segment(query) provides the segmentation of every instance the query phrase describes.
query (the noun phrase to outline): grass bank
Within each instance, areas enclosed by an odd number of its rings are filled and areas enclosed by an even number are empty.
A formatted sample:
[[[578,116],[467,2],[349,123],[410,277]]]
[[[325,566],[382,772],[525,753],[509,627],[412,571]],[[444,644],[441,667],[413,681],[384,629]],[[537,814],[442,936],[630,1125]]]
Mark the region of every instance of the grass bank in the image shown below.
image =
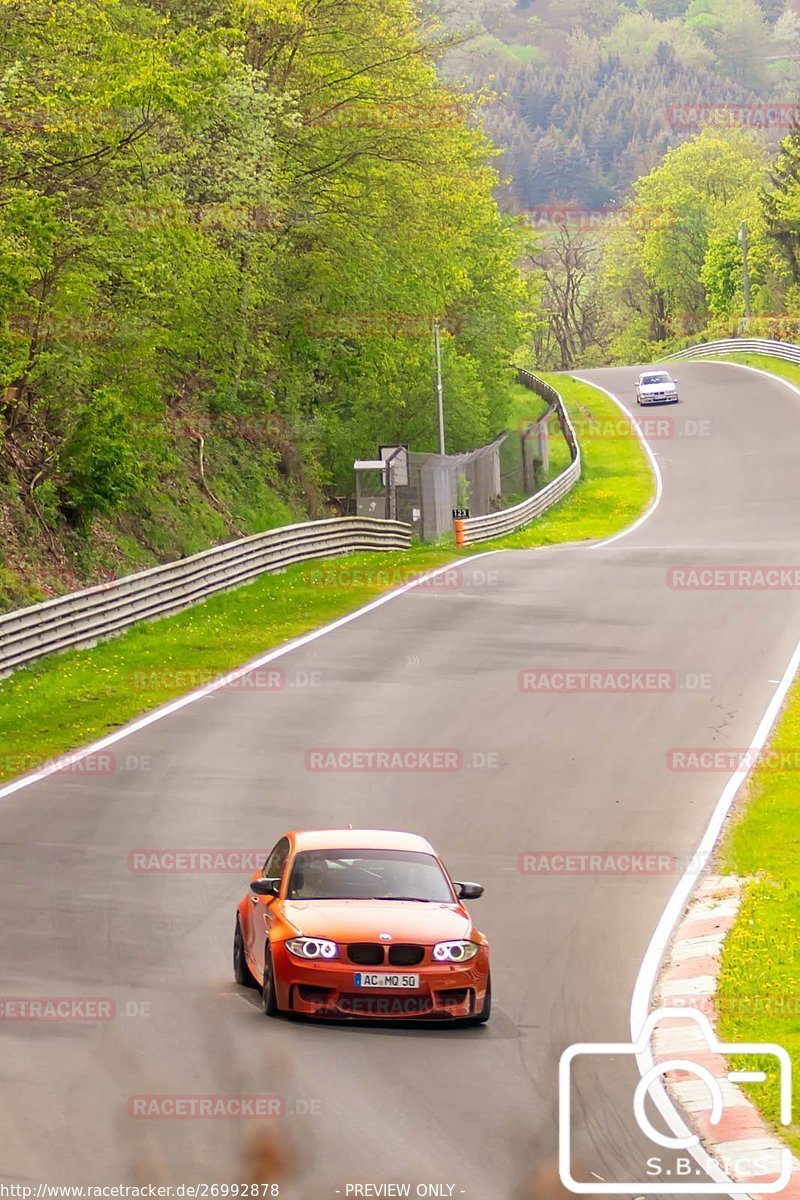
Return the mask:
[[[654,484],[646,456],[626,420],[602,392],[564,376],[550,376],[565,399],[580,436],[584,462],[583,478],[567,499],[523,530],[503,539],[457,551],[451,540],[431,545],[419,545],[406,552],[363,554],[292,567],[278,575],[267,575],[235,591],[218,595],[178,615],[141,625],[90,650],[71,651],[27,668],[0,682],[0,779],[13,777],[47,759],[81,745],[277,645],[343,615],[416,574],[488,548],[523,548],[610,536],[640,516],[652,497]],[[514,419],[533,419],[542,411],[537,397],[526,391],[513,397]]]

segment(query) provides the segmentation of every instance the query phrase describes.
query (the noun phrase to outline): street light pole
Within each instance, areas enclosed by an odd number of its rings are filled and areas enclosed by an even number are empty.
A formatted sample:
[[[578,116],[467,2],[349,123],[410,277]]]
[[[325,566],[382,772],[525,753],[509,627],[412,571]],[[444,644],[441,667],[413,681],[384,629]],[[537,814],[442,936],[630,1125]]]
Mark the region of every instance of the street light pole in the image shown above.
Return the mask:
[[[444,413],[443,404],[443,392],[441,366],[440,333],[439,321],[437,317],[434,321],[434,334],[436,369],[437,404],[438,412],[438,423],[439,451],[440,455],[445,455]]]

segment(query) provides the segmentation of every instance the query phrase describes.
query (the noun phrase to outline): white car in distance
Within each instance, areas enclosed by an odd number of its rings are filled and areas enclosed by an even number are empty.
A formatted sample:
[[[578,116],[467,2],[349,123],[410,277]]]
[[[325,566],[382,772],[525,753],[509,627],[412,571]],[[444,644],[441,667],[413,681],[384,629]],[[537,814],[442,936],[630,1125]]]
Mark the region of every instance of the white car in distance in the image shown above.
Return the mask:
[[[636,400],[639,405],[674,403],[679,402],[677,382],[667,371],[650,370],[641,373],[636,385]]]

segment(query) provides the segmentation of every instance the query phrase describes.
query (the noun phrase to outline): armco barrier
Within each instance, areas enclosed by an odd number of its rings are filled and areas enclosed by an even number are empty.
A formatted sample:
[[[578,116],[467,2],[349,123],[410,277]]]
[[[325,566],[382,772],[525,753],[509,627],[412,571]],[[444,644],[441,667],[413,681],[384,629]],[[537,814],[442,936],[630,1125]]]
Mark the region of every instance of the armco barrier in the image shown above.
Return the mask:
[[[91,645],[100,639],[117,633],[142,620],[172,613],[216,593],[298,562],[339,555],[357,551],[403,549],[411,544],[411,526],[400,522],[369,518],[347,517],[304,523],[270,530],[170,563],[0,616],[0,676],[56,651]]]
[[[780,358],[800,365],[800,345],[768,339],[752,339],[738,338],[714,341],[693,346],[666,356],[667,359],[681,359],[705,357],[734,352],[747,353],[758,353]]]
[[[570,449],[571,464],[565,471],[543,489],[519,504],[487,515],[455,520],[456,541],[458,545],[467,545],[504,535],[522,527],[543,513],[568,493],[581,476],[581,458],[579,444],[562,399],[558,392],[543,380],[523,369],[517,369],[518,381],[537,393],[556,413],[562,433]]]

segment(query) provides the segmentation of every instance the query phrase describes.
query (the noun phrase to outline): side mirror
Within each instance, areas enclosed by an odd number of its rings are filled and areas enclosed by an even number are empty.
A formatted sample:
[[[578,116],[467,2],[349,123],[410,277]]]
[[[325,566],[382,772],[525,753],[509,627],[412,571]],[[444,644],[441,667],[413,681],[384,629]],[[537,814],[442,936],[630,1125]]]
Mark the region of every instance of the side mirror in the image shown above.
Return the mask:
[[[257,895],[262,896],[278,897],[280,890],[281,880],[276,878],[261,878],[250,882],[250,890]]]
[[[459,900],[470,900],[480,898],[484,892],[483,886],[477,883],[471,882],[463,882],[455,884],[457,891],[457,896]]]

